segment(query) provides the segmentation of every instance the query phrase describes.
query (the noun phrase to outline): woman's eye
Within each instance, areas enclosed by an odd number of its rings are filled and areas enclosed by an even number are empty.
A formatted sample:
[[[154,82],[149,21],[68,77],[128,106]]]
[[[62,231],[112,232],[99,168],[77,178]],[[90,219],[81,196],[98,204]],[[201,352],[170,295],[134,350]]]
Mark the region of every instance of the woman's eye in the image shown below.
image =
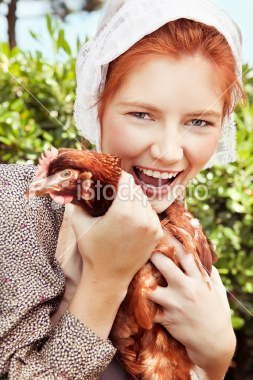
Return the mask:
[[[186,123],[187,125],[197,127],[202,127],[210,125],[211,123],[208,122],[200,119],[193,119]]]
[[[141,119],[149,119],[150,121],[151,117],[148,113],[140,112],[131,112],[130,114],[135,117]]]

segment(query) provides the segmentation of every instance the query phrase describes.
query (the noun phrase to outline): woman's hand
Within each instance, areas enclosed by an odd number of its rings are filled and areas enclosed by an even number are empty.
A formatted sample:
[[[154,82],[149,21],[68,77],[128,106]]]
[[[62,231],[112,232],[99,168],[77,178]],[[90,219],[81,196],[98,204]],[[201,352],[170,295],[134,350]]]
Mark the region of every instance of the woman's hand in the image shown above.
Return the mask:
[[[91,276],[94,281],[99,281],[113,286],[115,291],[115,286],[119,289],[121,286],[126,291],[131,280],[135,274],[151,256],[153,250],[162,237],[163,233],[158,216],[152,209],[146,197],[143,193],[140,187],[135,185],[133,177],[129,174],[123,171],[119,184],[119,191],[112,205],[103,217],[96,218],[88,216],[80,207],[75,207],[72,221],[72,225],[77,238],[77,244],[83,260],[85,276]]]
[[[83,269],[81,279],[73,299],[68,309],[76,317],[104,339],[108,337],[118,309],[126,294],[128,286],[135,274],[151,256],[153,250],[162,237],[163,233],[158,216],[152,209],[140,187],[136,186],[132,176],[123,171],[119,184],[119,190],[124,184],[124,191],[119,191],[113,203],[105,215],[99,218],[89,217],[80,207],[76,207],[72,219],[72,224],[77,240],[78,247],[83,261]],[[136,196],[130,197],[134,190]]]
[[[205,376],[199,378],[221,380],[226,372],[234,352],[236,343],[235,336],[232,328],[230,310],[225,290],[217,270],[214,266],[210,278],[211,291],[197,267],[191,254],[185,251],[184,247],[173,237],[171,237],[171,243],[175,246],[176,254],[185,273],[178,268],[169,258],[160,253],[156,253],[152,255],[151,260],[157,268],[164,276],[168,284],[166,288],[159,287],[155,290],[149,292],[149,298],[164,307],[164,313],[161,317],[156,317],[156,322],[160,323],[169,331],[172,336],[184,345],[190,358],[194,364],[204,371]]]

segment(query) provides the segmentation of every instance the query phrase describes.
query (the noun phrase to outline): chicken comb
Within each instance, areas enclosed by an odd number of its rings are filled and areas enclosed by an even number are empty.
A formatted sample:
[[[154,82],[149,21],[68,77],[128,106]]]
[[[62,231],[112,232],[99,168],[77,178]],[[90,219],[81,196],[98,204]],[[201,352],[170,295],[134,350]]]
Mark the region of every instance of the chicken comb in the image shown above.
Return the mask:
[[[44,156],[42,152],[40,159],[39,157],[38,171],[34,179],[35,180],[40,179],[38,178],[43,178],[47,177],[47,175],[50,163],[58,156],[58,150],[54,147],[52,145],[51,150],[44,150],[45,156]]]

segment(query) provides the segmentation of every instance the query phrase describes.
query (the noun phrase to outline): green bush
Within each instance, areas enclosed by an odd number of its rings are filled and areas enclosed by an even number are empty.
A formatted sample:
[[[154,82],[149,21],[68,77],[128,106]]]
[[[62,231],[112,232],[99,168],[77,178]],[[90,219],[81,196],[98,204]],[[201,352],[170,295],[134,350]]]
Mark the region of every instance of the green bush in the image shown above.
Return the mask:
[[[2,68],[0,72],[0,163],[22,163],[27,162],[37,164],[38,159],[44,147],[48,148],[52,145],[58,148],[81,148],[80,137],[75,129],[72,115],[75,96],[75,59],[64,37],[64,32],[59,23],[47,16],[48,27],[55,53],[55,63],[49,63],[38,50],[33,57],[29,52],[22,51],[17,47],[10,51],[7,43],[0,43],[0,64]],[[252,361],[253,355],[252,333],[253,329],[252,315],[253,311],[253,193],[253,158],[252,154],[253,140],[253,78],[249,69],[246,65],[243,69],[249,71],[244,79],[248,102],[245,108],[238,107],[236,111],[236,119],[238,130],[238,157],[237,162],[203,171],[192,181],[188,188],[188,194],[194,194],[199,185],[206,185],[208,189],[205,199],[200,201],[194,196],[188,195],[187,200],[188,207],[200,221],[216,248],[219,258],[216,265],[228,292],[234,328],[240,330],[243,336],[243,345],[248,348],[247,355]],[[65,58],[58,58],[64,50]],[[32,33],[35,39],[40,38]]]
[[[48,29],[50,33],[55,53],[55,63],[49,63],[38,50],[33,57],[30,52],[25,52],[16,47],[10,51],[7,43],[0,43],[0,151],[1,162],[18,163],[36,163],[44,147],[48,148],[53,145],[59,148],[67,147],[80,148],[80,138],[73,123],[73,107],[75,96],[76,81],[75,76],[75,60],[64,37],[64,31],[57,20],[54,24],[48,15]],[[66,57],[64,61],[58,56],[64,51]],[[31,32],[35,39],[40,38]]]

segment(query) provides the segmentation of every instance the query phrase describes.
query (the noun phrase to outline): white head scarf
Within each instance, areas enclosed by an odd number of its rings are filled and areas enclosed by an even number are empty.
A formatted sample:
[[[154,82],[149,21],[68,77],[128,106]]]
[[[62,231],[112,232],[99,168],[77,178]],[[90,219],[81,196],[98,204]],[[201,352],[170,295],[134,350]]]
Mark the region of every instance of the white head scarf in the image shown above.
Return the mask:
[[[226,12],[218,8],[209,0],[107,0],[95,37],[91,39],[82,47],[78,56],[76,66],[77,86],[74,116],[77,128],[92,144],[96,144],[97,151],[101,153],[101,126],[97,117],[98,113],[98,106],[93,106],[97,100],[97,95],[103,91],[109,63],[126,51],[140,39],[156,30],[168,22],[181,18],[185,18],[203,23],[214,27],[223,34],[230,46],[236,61],[236,74],[240,83],[242,83],[241,32],[239,28]],[[224,118],[220,139],[214,154],[204,168],[214,165],[236,161],[236,128],[233,113],[229,116]],[[237,103],[239,99],[235,99]]]

